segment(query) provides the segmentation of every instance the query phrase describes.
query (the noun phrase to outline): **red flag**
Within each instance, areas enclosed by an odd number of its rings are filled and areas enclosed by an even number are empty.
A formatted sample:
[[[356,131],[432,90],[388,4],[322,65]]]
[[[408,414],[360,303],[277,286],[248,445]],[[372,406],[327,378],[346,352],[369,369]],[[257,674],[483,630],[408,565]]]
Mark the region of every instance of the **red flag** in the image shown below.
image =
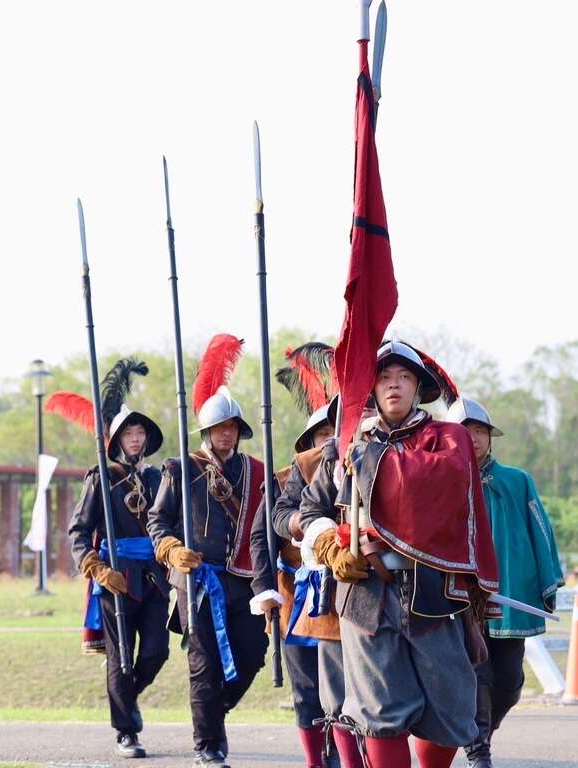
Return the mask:
[[[354,192],[354,212],[351,239],[351,255],[345,297],[347,305],[339,342],[335,350],[335,360],[342,401],[342,417],[340,441],[340,455],[342,456],[356,429],[366,401],[374,383],[377,351],[387,327],[397,307],[397,288],[393,271],[385,207],[381,185],[377,152],[375,144],[375,113],[373,92],[367,58],[367,40],[360,43],[360,73],[358,78],[356,106],[356,146]]]

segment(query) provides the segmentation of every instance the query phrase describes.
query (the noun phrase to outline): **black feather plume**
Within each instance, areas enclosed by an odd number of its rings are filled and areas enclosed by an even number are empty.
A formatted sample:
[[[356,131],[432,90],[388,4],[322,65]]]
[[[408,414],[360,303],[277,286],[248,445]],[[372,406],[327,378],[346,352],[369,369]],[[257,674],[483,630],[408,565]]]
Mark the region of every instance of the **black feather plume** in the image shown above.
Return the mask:
[[[337,387],[333,366],[334,348],[321,342],[309,342],[295,349],[288,348],[285,353],[287,365],[277,370],[276,377],[279,382],[288,389],[293,398],[298,409],[309,415],[323,404],[329,402]]]
[[[138,361],[134,358],[124,358],[117,361],[113,368],[107,373],[101,384],[101,399],[103,420],[106,433],[113,418],[120,410],[121,406],[130,392],[132,374],[146,376],[149,371],[148,366],[142,361]]]

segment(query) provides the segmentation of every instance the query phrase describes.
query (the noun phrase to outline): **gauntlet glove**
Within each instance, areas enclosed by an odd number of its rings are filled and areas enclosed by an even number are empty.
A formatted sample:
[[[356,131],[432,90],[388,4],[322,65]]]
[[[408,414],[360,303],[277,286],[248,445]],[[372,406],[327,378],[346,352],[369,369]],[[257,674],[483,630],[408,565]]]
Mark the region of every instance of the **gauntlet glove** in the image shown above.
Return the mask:
[[[128,591],[125,578],[122,573],[114,570],[104,562],[100,560],[96,551],[92,550],[86,555],[81,564],[81,572],[86,578],[91,578],[114,595],[118,595]]]
[[[335,578],[340,581],[349,583],[368,578],[368,560],[361,554],[355,557],[348,547],[343,547],[335,540],[335,529],[329,529],[318,536],[313,547],[314,553],[318,563],[330,567]]]
[[[196,552],[185,547],[180,540],[175,537],[168,536],[161,539],[156,551],[156,558],[159,563],[166,562],[181,572],[187,574],[199,566],[202,562],[203,557],[202,553]]]

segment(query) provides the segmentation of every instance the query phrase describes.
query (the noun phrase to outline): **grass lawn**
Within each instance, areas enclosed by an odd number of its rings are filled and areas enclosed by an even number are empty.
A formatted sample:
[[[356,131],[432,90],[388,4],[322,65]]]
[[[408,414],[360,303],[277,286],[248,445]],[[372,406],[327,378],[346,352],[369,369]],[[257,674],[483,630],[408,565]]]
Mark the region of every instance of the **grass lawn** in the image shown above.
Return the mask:
[[[31,579],[0,581],[0,688],[1,692],[0,720],[54,721],[61,720],[109,721],[103,655],[85,656],[80,653],[80,628],[82,621],[85,581],[79,578],[49,583],[50,596],[34,596],[35,582]],[[154,683],[139,699],[144,717],[148,722],[190,722],[186,655],[180,648],[178,636],[171,634],[171,655]],[[268,663],[257,677],[252,687],[243,700],[228,718],[231,723],[294,723],[289,683],[286,679],[282,689],[272,688],[271,667]],[[549,622],[549,631],[557,634],[568,634],[570,630],[571,612],[565,612],[560,623]],[[525,694],[541,693],[541,688],[530,668],[525,664],[526,677]],[[553,657],[564,675],[566,663],[566,653],[554,653]]]
[[[86,656],[80,653],[80,628],[82,621],[85,580],[80,578],[49,583],[50,596],[34,596],[35,582],[29,579],[0,581],[0,651],[2,662],[0,669],[0,688],[1,692],[0,720],[26,720],[30,721],[65,720],[107,721],[109,716],[103,655]],[[186,654],[181,650],[178,636],[171,633],[171,654],[156,680],[139,698],[144,718],[150,722],[191,722],[188,700],[188,672]],[[227,720],[233,723],[269,722],[292,723],[294,719],[288,680],[281,689],[272,688],[271,667],[268,663],[258,676],[249,692]]]

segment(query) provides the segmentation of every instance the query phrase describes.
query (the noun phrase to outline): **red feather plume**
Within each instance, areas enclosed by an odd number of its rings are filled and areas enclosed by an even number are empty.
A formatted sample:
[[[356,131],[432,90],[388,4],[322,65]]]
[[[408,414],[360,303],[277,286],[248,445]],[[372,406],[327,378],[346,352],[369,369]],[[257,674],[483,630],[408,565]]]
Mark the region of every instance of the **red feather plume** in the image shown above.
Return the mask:
[[[211,340],[204,354],[199,362],[198,373],[193,388],[192,398],[193,409],[196,415],[204,403],[223,385],[227,385],[238,361],[242,353],[242,346],[245,341],[229,334],[217,334]]]
[[[447,406],[449,406],[458,398],[459,394],[457,387],[447,372],[432,358],[427,354],[416,349],[424,364],[440,383],[441,395]]]
[[[61,391],[50,394],[44,403],[44,411],[51,413],[55,413],[61,416],[65,419],[78,425],[87,431],[93,434],[95,428],[93,403],[89,399],[72,392]]]
[[[290,359],[291,366],[296,369],[301,386],[305,394],[313,412],[327,404],[327,393],[323,382],[319,374],[309,363],[305,356],[298,354]]]

